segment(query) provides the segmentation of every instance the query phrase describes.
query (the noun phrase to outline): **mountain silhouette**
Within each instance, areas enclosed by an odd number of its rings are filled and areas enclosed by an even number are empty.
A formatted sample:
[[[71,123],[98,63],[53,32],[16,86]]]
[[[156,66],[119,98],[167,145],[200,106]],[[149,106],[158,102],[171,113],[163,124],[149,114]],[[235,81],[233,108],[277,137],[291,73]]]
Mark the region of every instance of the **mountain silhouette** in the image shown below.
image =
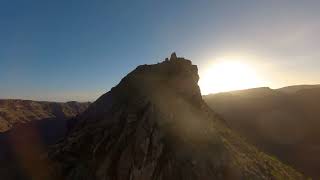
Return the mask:
[[[179,57],[174,53],[171,58],[157,64],[139,66],[120,81],[120,83],[89,106],[87,110],[76,118],[77,123],[65,139],[52,147],[48,153],[48,159],[51,163],[51,168],[48,174],[42,173],[42,179],[49,179],[45,177],[70,180],[88,179],[93,180],[130,180],[149,180],[153,179],[162,180],[173,179],[177,180],[198,179],[204,180],[221,179],[304,179],[303,175],[272,157],[268,156],[249,144],[236,133],[232,131],[220,117],[206,105],[202,98],[197,83],[199,79],[197,67],[189,60]]]
[[[243,136],[250,142],[256,145],[261,149],[270,154],[274,155],[282,161],[292,165],[300,171],[316,179],[320,179],[320,174],[318,170],[320,159],[320,134],[319,130],[320,126],[320,108],[319,104],[320,98],[320,85],[302,85],[300,86],[291,86],[273,90],[266,87],[215,94],[204,96],[204,99],[211,108],[226,120],[227,124]]]

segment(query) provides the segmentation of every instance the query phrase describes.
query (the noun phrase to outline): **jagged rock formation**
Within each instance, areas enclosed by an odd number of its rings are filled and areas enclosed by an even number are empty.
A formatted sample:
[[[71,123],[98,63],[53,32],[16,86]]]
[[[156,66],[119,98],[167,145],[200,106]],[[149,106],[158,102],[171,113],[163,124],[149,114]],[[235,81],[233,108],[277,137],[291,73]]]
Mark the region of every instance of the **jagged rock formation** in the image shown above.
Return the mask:
[[[49,119],[49,118],[53,119],[57,118],[58,119],[66,119],[77,115],[83,112],[89,105],[89,103],[68,102],[66,103],[47,102],[43,102],[27,100],[9,100],[4,99],[0,101],[0,132],[4,132],[10,129],[16,125],[29,122],[36,120]]]
[[[55,145],[48,154],[48,158],[52,161],[52,174],[56,175],[56,179],[76,180],[80,179],[101,180],[130,180],[160,180],[173,179],[177,180],[198,179],[204,180],[219,179],[304,179],[302,175],[279,161],[259,151],[254,147],[248,144],[241,138],[227,127],[223,120],[216,116],[214,112],[203,102],[197,83],[199,79],[196,66],[186,59],[177,57],[174,53],[169,60],[153,65],[143,65],[138,67],[121,80],[119,84],[101,97],[89,107],[87,111],[78,117],[78,123],[72,132],[61,142]]]
[[[279,89],[259,88],[221,93],[204,96],[204,99],[211,108],[224,117],[228,125],[245,137],[250,142],[256,145],[264,151],[274,155],[281,160],[291,165],[307,175],[315,179],[320,179],[319,165],[320,163],[320,130],[320,108],[319,104],[320,98],[320,85],[301,85],[299,86],[290,86]]]

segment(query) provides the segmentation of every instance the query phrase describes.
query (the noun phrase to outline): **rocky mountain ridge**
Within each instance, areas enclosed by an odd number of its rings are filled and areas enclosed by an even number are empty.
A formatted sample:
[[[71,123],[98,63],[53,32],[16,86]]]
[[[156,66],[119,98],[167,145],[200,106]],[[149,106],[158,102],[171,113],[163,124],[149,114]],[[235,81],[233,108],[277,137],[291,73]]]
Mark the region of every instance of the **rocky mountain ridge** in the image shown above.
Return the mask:
[[[77,117],[78,122],[75,127],[65,139],[53,147],[47,155],[52,164],[48,177],[50,173],[56,175],[56,178],[69,180],[84,179],[100,180],[105,179],[115,180],[128,179],[136,180],[163,179],[203,179],[284,179],[304,179],[303,175],[288,166],[269,156],[259,151],[255,147],[250,145],[230,129],[221,118],[205,104],[201,97],[200,90],[197,84],[199,78],[196,65],[192,65],[191,61],[172,54],[171,58],[157,64],[140,66],[123,78],[119,84],[101,97],[89,107],[86,112]]]

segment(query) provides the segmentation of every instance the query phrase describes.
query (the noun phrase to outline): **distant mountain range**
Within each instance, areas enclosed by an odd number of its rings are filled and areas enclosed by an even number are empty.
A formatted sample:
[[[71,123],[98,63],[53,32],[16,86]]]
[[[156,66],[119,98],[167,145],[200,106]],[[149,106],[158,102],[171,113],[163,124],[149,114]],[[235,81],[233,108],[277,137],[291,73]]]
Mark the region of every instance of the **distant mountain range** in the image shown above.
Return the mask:
[[[299,170],[316,179],[320,179],[320,174],[319,169],[320,160],[320,85],[302,85],[300,86],[291,86],[278,89],[271,89],[266,87],[215,94],[204,96],[204,99],[208,105],[224,118],[229,126],[237,131],[250,142],[256,145],[267,153],[274,155],[283,161],[294,166]]]
[[[89,103],[68,102],[64,103],[53,102],[37,101],[26,100],[4,99],[0,99],[0,132],[4,132],[8,130],[17,125],[37,120],[50,119],[67,119],[76,115],[84,111],[88,107]]]
[[[42,154],[46,152],[49,145],[54,143],[66,136],[68,129],[72,127],[74,122],[73,116],[74,117],[86,110],[90,103],[66,102],[68,103],[47,102],[43,102],[27,100],[0,100],[0,179],[11,180],[25,180],[27,177],[24,165],[30,168],[34,166],[34,159],[38,159]],[[27,165],[22,163],[29,163]]]
[[[314,85],[297,85],[289,86],[278,89],[275,90],[286,93],[295,93],[301,90],[305,90],[317,88],[320,88],[320,85],[318,84]]]

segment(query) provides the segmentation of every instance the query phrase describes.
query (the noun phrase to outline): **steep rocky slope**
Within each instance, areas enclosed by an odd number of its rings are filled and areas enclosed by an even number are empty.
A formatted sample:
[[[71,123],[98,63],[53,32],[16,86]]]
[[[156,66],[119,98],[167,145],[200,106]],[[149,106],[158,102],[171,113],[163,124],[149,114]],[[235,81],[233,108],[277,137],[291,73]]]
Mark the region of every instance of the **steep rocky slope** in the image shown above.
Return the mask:
[[[320,179],[320,174],[318,170],[320,159],[320,134],[319,130],[320,126],[320,89],[319,85],[311,86],[312,85],[304,86],[292,86],[274,90],[269,88],[259,88],[209,95],[203,97],[209,106],[222,116],[223,116],[229,125],[245,137],[252,143],[269,153],[274,155],[283,161],[292,165],[299,170],[316,179]]]
[[[4,132],[10,129],[15,125],[37,120],[47,119],[52,118],[64,119],[72,117],[84,111],[88,107],[89,103],[68,102],[66,103],[47,102],[43,102],[27,100],[8,100],[2,99],[4,100],[0,100],[0,132]]]
[[[250,145],[227,127],[224,121],[217,116],[203,101],[197,84],[198,80],[197,67],[184,58],[177,58],[174,53],[170,59],[158,64],[140,66],[123,78],[119,84],[92,104],[85,113],[78,117],[78,123],[68,137],[53,147],[47,155],[52,164],[51,173],[55,175],[57,179],[82,179],[99,180],[106,179],[114,180],[129,179],[133,180],[166,179],[184,180],[189,179],[233,179],[304,179],[302,175],[290,167],[283,164],[277,160],[259,151],[255,147]]]

